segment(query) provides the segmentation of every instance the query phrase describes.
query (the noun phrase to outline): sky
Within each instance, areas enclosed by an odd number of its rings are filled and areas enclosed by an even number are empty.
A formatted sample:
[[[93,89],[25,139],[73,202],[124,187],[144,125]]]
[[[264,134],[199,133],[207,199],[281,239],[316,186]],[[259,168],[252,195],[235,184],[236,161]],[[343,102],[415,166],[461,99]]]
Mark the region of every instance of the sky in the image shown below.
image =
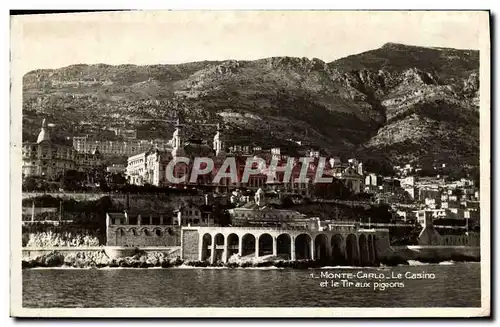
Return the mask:
[[[463,49],[479,49],[478,25],[485,13],[471,12],[380,12],[358,11],[353,12],[329,11],[164,11],[157,12],[135,11],[131,12],[115,12],[21,16],[13,17],[11,21],[11,57],[23,74],[33,69],[57,68],[75,64],[170,64],[208,60],[249,60],[277,56],[318,58],[327,62],[350,55],[381,47],[384,43],[391,42],[422,46],[449,47]]]

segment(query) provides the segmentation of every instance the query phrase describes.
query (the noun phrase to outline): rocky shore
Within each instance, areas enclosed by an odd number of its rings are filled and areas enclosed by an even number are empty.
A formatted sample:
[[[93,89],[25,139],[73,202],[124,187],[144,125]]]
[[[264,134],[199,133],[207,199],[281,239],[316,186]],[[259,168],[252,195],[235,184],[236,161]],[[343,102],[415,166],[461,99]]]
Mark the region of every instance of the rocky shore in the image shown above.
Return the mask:
[[[66,253],[56,251],[52,251],[33,258],[23,258],[22,264],[22,268],[53,267],[82,268],[116,268],[120,267],[125,268],[147,268],[158,267],[165,268],[185,266],[190,267],[217,267],[236,268],[269,267],[300,269],[317,268],[334,265],[327,262],[308,260],[291,261],[271,256],[257,258],[253,257],[238,257],[234,256],[229,259],[227,263],[219,262],[212,264],[206,261],[183,261],[177,256],[170,256],[160,252],[139,252],[132,256],[121,258],[109,258],[104,251],[83,251]],[[389,266],[404,265],[408,265],[408,261],[402,257],[394,256],[381,261],[379,265]],[[470,261],[477,261],[475,258],[457,255],[450,259],[455,262]],[[432,263],[437,263],[440,261],[424,260],[421,262]]]
[[[480,262],[480,247],[452,246],[395,246],[381,253],[383,263],[390,266],[391,265],[407,264],[408,261],[417,261],[423,263],[429,263],[431,264],[449,261],[458,262]]]
[[[171,267],[180,265],[184,262],[178,258],[170,257],[161,252],[139,252],[130,257],[118,258],[109,258],[103,250],[101,251],[81,251],[65,253],[66,252],[53,251],[40,255],[34,258],[23,258],[22,264],[22,268],[49,267],[89,268],[120,267],[134,267],[138,268],[159,267]]]

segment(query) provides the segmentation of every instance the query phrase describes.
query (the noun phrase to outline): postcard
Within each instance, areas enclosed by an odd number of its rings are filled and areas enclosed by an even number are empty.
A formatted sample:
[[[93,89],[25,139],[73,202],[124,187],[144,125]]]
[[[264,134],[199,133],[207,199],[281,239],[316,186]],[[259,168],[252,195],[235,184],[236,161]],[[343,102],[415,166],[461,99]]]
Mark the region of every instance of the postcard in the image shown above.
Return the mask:
[[[11,316],[20,317],[486,317],[490,315],[490,42],[489,11],[186,11],[176,10],[42,14],[11,16]]]

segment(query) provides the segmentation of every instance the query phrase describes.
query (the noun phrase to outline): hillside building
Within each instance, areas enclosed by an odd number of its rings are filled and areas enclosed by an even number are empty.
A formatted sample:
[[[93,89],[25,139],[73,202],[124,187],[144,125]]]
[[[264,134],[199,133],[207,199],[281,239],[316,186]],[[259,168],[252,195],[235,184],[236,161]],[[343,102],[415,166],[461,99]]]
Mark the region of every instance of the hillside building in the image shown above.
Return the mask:
[[[23,142],[22,155],[23,164],[22,169],[23,177],[34,176],[44,177],[48,179],[56,179],[63,175],[66,171],[70,170],[87,171],[100,167],[103,163],[101,154],[97,148],[92,149],[91,153],[80,153],[71,146],[56,142],[52,140],[50,130],[45,119],[42,123],[41,129],[36,142]]]
[[[315,218],[309,218],[302,214],[294,210],[275,209],[267,204],[265,193],[260,187],[255,194],[254,200],[249,202],[242,206],[228,210],[231,218],[231,222],[232,226],[262,226],[282,228],[305,228],[313,230],[319,230],[319,219]]]
[[[151,149],[129,156],[126,173],[129,184],[182,187],[189,186],[215,186],[227,191],[232,189],[243,188],[255,190],[265,186],[272,190],[279,190],[285,193],[298,194],[306,196],[310,194],[319,159],[316,152],[308,153],[313,159],[308,168],[307,176],[310,181],[306,182],[296,182],[295,179],[300,175],[302,165],[296,157],[290,181],[283,181],[284,172],[277,172],[275,180],[268,181],[267,172],[268,167],[259,167],[263,170],[258,174],[251,174],[247,182],[241,182],[245,167],[247,158],[256,157],[264,159],[267,165],[273,160],[278,160],[279,164],[286,165],[289,156],[282,153],[280,148],[273,148],[268,151],[263,151],[260,147],[240,146],[227,147],[225,131],[219,124],[211,146],[200,140],[186,139],[184,135],[184,125],[177,121],[172,139],[168,142],[172,148],[164,150],[157,148]],[[338,158],[331,158],[324,169],[324,176],[331,176],[343,181],[345,185],[355,193],[361,192],[364,179],[362,163],[353,158],[346,163],[342,163]],[[235,158],[238,179],[232,182],[229,178],[223,178],[218,185],[212,185],[213,178],[221,167],[227,157]],[[210,173],[199,175],[196,181],[189,181],[193,167],[194,159],[201,157],[211,158],[214,163],[214,168]],[[179,162],[174,167],[172,176],[176,178],[187,176],[186,180],[180,183],[172,183],[167,178],[167,167],[171,161],[179,157],[186,157],[190,159],[189,164]]]
[[[152,141],[148,140],[141,140],[131,139],[124,141],[104,141],[96,140],[87,136],[80,137],[73,137],[73,148],[80,153],[91,153],[97,146],[103,156],[131,156],[153,149],[158,149],[161,151],[168,151],[171,147],[168,141],[161,140],[156,140]]]

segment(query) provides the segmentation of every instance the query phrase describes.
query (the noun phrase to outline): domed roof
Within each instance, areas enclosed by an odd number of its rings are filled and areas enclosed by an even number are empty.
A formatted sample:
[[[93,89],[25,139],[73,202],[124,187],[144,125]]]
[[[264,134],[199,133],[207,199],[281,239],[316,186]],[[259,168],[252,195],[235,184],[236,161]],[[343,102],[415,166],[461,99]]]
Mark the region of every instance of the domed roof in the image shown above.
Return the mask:
[[[46,119],[43,119],[42,124],[41,130],[39,134],[37,139],[37,143],[42,143],[40,142],[46,141],[50,142],[51,140],[50,136],[50,132],[47,128],[47,126]]]

